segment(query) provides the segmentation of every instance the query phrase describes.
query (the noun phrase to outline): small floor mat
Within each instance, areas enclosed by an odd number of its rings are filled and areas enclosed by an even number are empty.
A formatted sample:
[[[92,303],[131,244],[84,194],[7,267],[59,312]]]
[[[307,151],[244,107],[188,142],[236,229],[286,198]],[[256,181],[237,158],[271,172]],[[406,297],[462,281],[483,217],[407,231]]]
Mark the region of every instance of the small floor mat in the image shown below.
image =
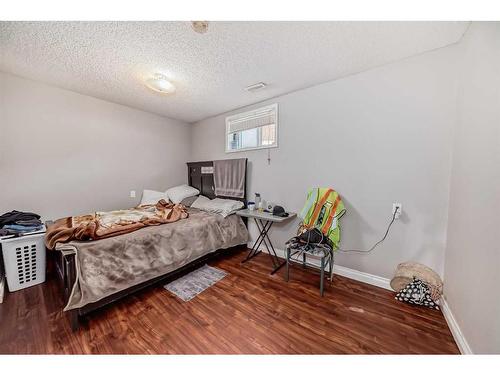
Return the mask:
[[[180,278],[175,280],[168,284],[164,285],[164,288],[179,297],[184,301],[189,301],[196,296],[226,276],[226,272],[217,268],[206,265]]]

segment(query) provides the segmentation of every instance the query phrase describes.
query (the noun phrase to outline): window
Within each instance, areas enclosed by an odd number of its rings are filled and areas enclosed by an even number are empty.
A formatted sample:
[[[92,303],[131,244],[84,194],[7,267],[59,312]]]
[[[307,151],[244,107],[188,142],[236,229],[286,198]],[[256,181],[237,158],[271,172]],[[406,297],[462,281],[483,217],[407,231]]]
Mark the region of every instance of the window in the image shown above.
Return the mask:
[[[226,118],[226,152],[233,152],[258,149],[269,148],[278,146],[278,105],[274,104],[265,107],[231,116]]]

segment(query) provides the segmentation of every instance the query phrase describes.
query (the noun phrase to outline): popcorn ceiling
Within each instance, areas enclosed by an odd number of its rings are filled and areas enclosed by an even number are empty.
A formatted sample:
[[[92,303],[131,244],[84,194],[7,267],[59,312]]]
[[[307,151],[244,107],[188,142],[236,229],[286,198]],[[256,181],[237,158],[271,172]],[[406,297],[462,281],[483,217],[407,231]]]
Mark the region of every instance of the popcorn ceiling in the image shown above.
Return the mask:
[[[366,70],[410,56],[458,42],[467,26],[464,22],[216,22],[210,21],[206,32],[201,34],[194,31],[191,22],[0,22],[0,70],[102,99],[188,122],[193,122],[266,99]],[[176,87],[175,94],[167,96],[155,93],[144,86],[144,81],[156,73],[164,74]],[[257,82],[266,82],[269,86],[257,92],[246,92],[244,88]]]

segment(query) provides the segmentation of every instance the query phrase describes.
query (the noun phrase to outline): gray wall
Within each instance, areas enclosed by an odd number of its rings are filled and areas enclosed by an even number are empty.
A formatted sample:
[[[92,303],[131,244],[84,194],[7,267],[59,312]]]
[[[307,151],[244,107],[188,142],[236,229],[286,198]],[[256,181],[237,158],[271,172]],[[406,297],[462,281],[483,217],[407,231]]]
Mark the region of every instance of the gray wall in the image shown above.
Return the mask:
[[[190,153],[190,126],[184,123],[53,87],[0,72],[0,213],[15,209],[35,211],[43,215],[45,219],[91,212],[97,210],[108,210],[134,206],[138,202],[143,188],[163,190],[169,187],[186,181],[187,170],[185,165]],[[129,190],[137,190],[137,199],[129,198]]]
[[[392,202],[402,202],[404,211],[402,218],[394,225],[386,242],[370,255],[338,254],[337,264],[384,277],[391,277],[398,262],[413,260],[427,264],[442,274],[444,265],[451,158],[451,134],[456,115],[457,76],[456,71],[457,47],[451,46],[379,68],[276,98],[260,104],[279,102],[279,148],[271,150],[271,165],[267,163],[267,150],[228,154],[224,153],[225,116],[256,107],[252,106],[204,120],[194,125],[192,134],[193,160],[241,157],[248,157],[250,162],[249,190],[251,194],[261,192],[264,199],[282,204],[290,211],[300,210],[305,200],[307,189],[314,186],[331,186],[340,193],[349,212],[342,220],[343,229],[342,248],[366,249],[382,236],[392,215]],[[287,225],[273,227],[271,236],[278,248],[283,248],[286,240],[295,233],[296,221]]]
[[[473,23],[461,44],[463,65],[460,73],[461,77],[458,100],[458,118],[454,143],[449,216],[448,238],[445,262],[445,292],[448,303],[471,348],[474,353],[500,353],[500,298],[497,289],[500,284],[500,247],[498,238],[500,206],[500,23]]]

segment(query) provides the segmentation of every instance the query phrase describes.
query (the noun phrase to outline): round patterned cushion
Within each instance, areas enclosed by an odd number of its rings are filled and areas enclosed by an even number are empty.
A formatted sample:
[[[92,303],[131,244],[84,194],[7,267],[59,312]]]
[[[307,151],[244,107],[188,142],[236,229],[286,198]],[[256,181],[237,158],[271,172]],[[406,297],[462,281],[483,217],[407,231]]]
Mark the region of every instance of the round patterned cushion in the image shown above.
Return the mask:
[[[439,306],[433,301],[429,288],[423,281],[413,277],[413,281],[406,286],[402,289],[396,294],[395,299],[404,302],[411,304],[423,306],[434,309],[439,310]]]

